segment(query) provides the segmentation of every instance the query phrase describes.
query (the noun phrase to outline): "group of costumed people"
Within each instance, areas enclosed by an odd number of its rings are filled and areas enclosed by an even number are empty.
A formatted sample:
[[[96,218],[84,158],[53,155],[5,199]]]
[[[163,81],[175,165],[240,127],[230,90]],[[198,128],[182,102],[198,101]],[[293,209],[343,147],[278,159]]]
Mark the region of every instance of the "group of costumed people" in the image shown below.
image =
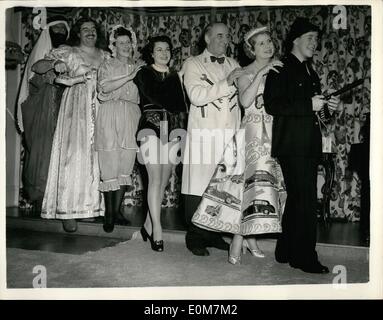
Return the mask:
[[[289,46],[286,57],[280,61],[275,59],[275,47],[267,27],[252,29],[244,36],[246,51],[254,61],[244,68],[225,54],[230,40],[227,26],[222,23],[210,23],[203,36],[207,47],[200,55],[188,58],[179,72],[169,67],[172,56],[172,43],[167,36],[152,36],[141,53],[142,60],[133,60],[137,44],[134,30],[118,24],[110,30],[109,42],[110,54],[100,48],[98,24],[87,18],[79,19],[70,31],[64,18],[47,23],[27,62],[19,98],[19,126],[24,132],[26,151],[23,179],[28,198],[41,208],[41,218],[62,220],[65,231],[72,232],[77,229],[77,220],[104,216],[104,232],[112,232],[126,191],[132,183],[132,173],[137,154],[144,164],[145,184],[148,212],[140,232],[144,241],[149,240],[152,250],[162,252],[164,247],[161,219],[161,206],[166,186],[182,149],[183,169],[181,191],[184,195],[185,218],[187,225],[186,246],[194,255],[208,256],[208,246],[228,251],[229,264],[241,264],[241,253],[248,251],[255,257],[262,258],[266,255],[258,246],[256,236],[260,234],[280,233],[276,249],[276,260],[311,273],[327,273],[328,268],[320,264],[315,250],[316,240],[316,169],[321,152],[321,134],[315,113],[327,105],[330,111],[336,110],[339,100],[335,98],[326,101],[320,93],[319,78],[309,62],[318,46],[319,29],[304,18],[297,18],[286,40]],[[181,120],[186,113],[188,118],[187,138],[172,134],[182,127]],[[208,141],[196,133],[204,130],[214,139]],[[223,233],[234,235],[230,245],[222,237]]]

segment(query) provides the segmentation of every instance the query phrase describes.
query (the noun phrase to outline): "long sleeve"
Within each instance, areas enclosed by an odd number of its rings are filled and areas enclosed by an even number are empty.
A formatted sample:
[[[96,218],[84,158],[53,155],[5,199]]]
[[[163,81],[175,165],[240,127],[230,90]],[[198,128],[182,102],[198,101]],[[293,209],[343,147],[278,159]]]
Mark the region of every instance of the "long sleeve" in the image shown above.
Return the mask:
[[[44,59],[39,60],[35,63],[33,65],[31,68],[32,71],[38,74],[44,74],[48,72],[49,70],[53,70],[53,61],[58,60],[62,61],[67,64],[69,64],[72,48],[68,46],[64,46],[57,48],[50,51],[44,58]]]
[[[272,156],[276,157],[281,156],[312,156],[319,157],[322,151],[321,144],[321,134],[318,121],[312,108],[312,97],[320,93],[320,83],[319,78],[315,71],[304,62],[299,61],[294,55],[290,54],[283,61],[284,64],[282,68],[278,68],[281,72],[270,71],[266,79],[264,92],[263,95],[266,112],[274,116],[273,120],[272,143]]]
[[[54,67],[52,61],[53,60],[48,60],[42,59],[34,63],[31,69],[34,72],[38,74],[44,74],[53,69]]]
[[[191,103],[196,106],[202,106],[214,101],[220,98],[230,95],[232,91],[226,80],[226,78],[216,82],[212,85],[203,83],[201,79],[201,75],[198,68],[193,59],[190,59],[185,62],[183,69],[184,69],[184,79],[185,87]]]
[[[140,98],[143,104],[152,104],[160,107],[172,112],[181,112],[185,111],[185,103],[183,98],[182,85],[178,75],[175,71],[171,73],[163,80],[160,80],[153,71],[147,68],[142,68],[137,74],[134,80],[134,82],[139,89],[140,94]]]
[[[289,69],[282,67],[280,73],[271,70],[266,78],[265,87],[263,95],[266,112],[272,115],[291,116],[312,116],[313,113],[312,108],[311,94],[303,92],[303,94],[294,94],[303,91],[293,87],[301,85],[292,79],[289,79],[288,75]]]
[[[69,46],[62,46],[60,47],[52,50],[46,55],[45,59],[52,60],[58,60],[68,63],[72,52],[73,50],[73,48]]]
[[[108,93],[103,92],[100,85],[99,84],[101,81],[111,79],[113,76],[113,72],[111,63],[108,61],[104,61],[101,65],[98,71],[98,91],[99,91],[98,95],[98,99],[102,102],[108,101],[111,100],[115,100],[119,98],[120,94],[119,90],[114,90]]]

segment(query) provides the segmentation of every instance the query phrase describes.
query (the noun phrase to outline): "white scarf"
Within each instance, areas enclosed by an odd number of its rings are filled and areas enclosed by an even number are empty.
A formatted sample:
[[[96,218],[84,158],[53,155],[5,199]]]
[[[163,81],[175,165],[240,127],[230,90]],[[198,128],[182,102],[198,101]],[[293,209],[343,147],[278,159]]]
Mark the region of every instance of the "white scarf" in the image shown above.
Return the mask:
[[[65,25],[67,29],[67,39],[69,36],[69,31],[70,29],[66,21],[58,20],[59,21],[54,21],[46,25],[43,29],[37,41],[30,54],[27,62],[25,66],[24,72],[19,91],[17,106],[17,124],[20,130],[20,133],[24,131],[21,108],[22,103],[26,100],[29,94],[29,81],[35,73],[30,70],[34,63],[44,58],[52,49],[52,42],[50,36],[49,29],[50,27],[61,23]]]

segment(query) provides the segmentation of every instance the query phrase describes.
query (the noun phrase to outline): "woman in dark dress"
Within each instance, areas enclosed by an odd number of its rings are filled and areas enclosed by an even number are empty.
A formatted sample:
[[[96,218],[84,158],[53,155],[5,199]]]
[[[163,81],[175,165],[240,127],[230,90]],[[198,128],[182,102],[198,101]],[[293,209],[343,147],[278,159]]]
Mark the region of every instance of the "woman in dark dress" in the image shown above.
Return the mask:
[[[147,185],[147,202],[150,215],[147,216],[144,225],[141,229],[141,234],[144,240],[150,239],[152,249],[156,251],[163,251],[162,228],[160,220],[161,206],[165,189],[177,160],[177,154],[180,148],[180,143],[177,137],[173,138],[171,132],[176,129],[181,127],[179,114],[188,110],[179,74],[169,68],[172,47],[170,39],[165,36],[157,36],[150,39],[143,51],[143,60],[148,64],[140,70],[134,80],[139,90],[140,104],[142,115],[139,124],[137,138],[140,149],[140,159],[144,162],[148,178]]]

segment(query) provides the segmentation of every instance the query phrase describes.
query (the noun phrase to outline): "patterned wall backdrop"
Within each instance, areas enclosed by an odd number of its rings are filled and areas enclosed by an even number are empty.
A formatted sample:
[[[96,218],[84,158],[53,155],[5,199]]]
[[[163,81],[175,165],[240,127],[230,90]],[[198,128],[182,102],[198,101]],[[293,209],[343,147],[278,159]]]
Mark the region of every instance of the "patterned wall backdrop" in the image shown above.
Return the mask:
[[[67,16],[71,25],[81,16],[90,16],[100,24],[106,39],[109,28],[117,23],[131,26],[137,34],[139,50],[143,47],[148,37],[157,34],[166,34],[171,38],[174,48],[172,64],[178,70],[186,58],[199,52],[199,38],[205,26],[212,21],[222,21],[229,27],[231,39],[227,55],[241,60],[241,43],[244,34],[249,28],[268,25],[272,33],[279,55],[281,55],[283,41],[294,19],[299,16],[309,17],[313,23],[318,25],[323,32],[320,49],[314,59],[316,69],[321,79],[323,92],[338,88],[357,79],[370,76],[371,11],[369,6],[346,6],[347,29],[334,29],[333,22],[337,14],[333,14],[333,6],[303,6],[296,7],[187,8],[152,8],[148,9],[108,8],[48,8],[48,15],[63,14]],[[334,132],[336,168],[334,185],[331,195],[330,211],[332,217],[354,221],[359,219],[360,207],[360,182],[356,174],[350,174],[347,169],[348,165],[348,155],[352,144],[362,142],[361,128],[370,109],[370,80],[366,80],[363,86],[358,87],[342,103],[342,107],[331,124],[331,128]],[[31,9],[19,8],[23,13],[23,26],[25,34],[25,42],[22,47],[27,56],[41,31],[33,29],[34,14]],[[177,204],[179,193],[179,179],[175,173],[167,190],[163,206],[173,206]],[[136,189],[127,195],[126,204],[137,204],[141,201],[140,180],[138,175],[135,180]],[[319,170],[318,186],[323,185],[323,170]],[[319,198],[323,197],[319,187]]]

